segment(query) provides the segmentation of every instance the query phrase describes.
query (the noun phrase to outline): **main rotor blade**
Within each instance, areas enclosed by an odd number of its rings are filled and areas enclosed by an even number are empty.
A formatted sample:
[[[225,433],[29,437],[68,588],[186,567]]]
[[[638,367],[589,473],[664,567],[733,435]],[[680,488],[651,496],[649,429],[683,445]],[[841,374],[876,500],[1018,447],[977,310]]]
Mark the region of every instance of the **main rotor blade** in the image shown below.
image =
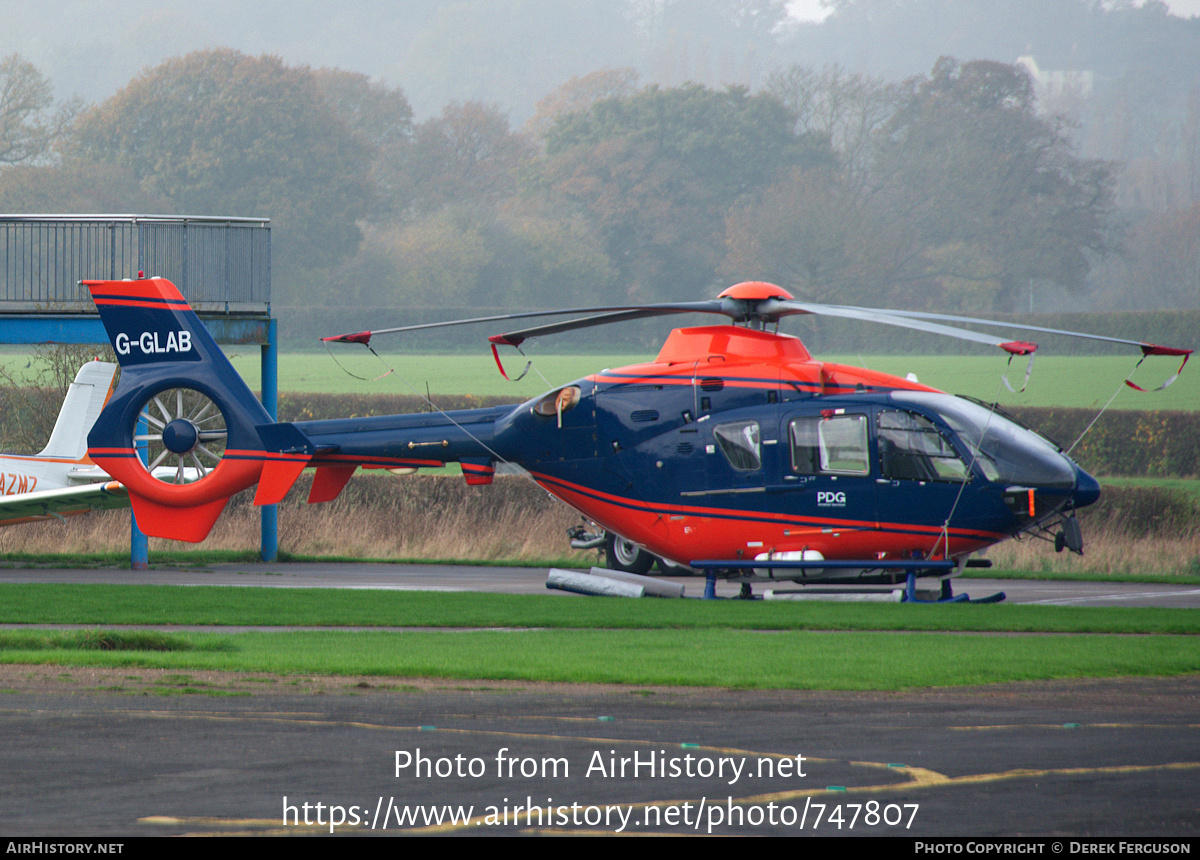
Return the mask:
[[[803,314],[826,315],[857,319],[923,331],[999,347],[1013,354],[1028,354],[1036,350],[1036,344],[1004,340],[995,336],[911,318],[885,311],[775,299],[769,299],[752,302],[727,299],[707,302],[649,306],[631,310],[621,310],[507,333],[489,338],[492,343],[516,346],[531,337],[560,333],[576,329],[635,319],[697,311],[723,314],[737,321],[752,319],[763,322],[777,322],[784,316]]]
[[[877,310],[847,306],[828,305],[790,300],[769,300],[761,304],[759,310],[762,318],[773,321],[790,314],[808,314],[840,317],[911,329],[998,347],[1012,354],[1027,355],[1037,350],[1037,344],[1020,341],[1006,341],[996,336],[926,321],[903,312]]]
[[[326,342],[353,342],[367,344],[374,335],[433,329],[442,327],[570,314],[589,314],[580,318],[530,327],[490,337],[492,344],[517,346],[529,338],[618,322],[691,312],[723,314],[736,322],[776,323],[785,316],[807,314],[841,317],[906,328],[998,347],[1012,354],[1031,354],[1037,349],[1037,344],[1021,341],[1007,341],[999,336],[941,324],[940,321],[1042,332],[1135,346],[1145,355],[1190,355],[1193,350],[1161,346],[1143,342],[1050,328],[954,315],[833,305],[776,298],[739,299],[725,297],[707,301],[637,305],[623,305],[532,311],[379,329],[322,338]]]
[[[986,326],[1033,331],[1121,344],[1137,347],[1146,355],[1190,355],[1194,350],[1182,348],[1168,347],[1144,342],[1078,332],[1010,322],[923,312],[888,310],[888,314],[916,319],[939,320],[976,324]],[[861,308],[853,308],[857,310],[869,310]]]
[[[657,305],[625,310],[618,310],[587,317],[539,326],[489,337],[489,341],[495,344],[517,346],[528,338],[553,334],[611,323],[676,314],[698,312],[716,313],[731,316],[735,313],[720,301],[707,301],[672,305]]]
[[[453,320],[364,331],[320,338],[324,342],[369,343],[371,336],[431,329],[453,326],[557,315],[580,314],[600,314],[600,317],[588,317],[599,321],[587,323],[593,325],[664,314],[691,312],[728,313],[719,299],[698,302],[669,304],[603,306],[521,312],[483,317]],[[555,331],[565,331],[577,326],[566,324],[555,324],[563,327],[555,328]],[[541,331],[539,327],[530,331]]]

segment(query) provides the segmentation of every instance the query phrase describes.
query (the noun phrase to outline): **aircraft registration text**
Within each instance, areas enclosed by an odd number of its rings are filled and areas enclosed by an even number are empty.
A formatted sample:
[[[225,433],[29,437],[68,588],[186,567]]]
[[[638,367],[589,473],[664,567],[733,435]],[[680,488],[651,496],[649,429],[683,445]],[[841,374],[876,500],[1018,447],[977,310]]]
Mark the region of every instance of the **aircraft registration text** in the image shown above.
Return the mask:
[[[151,331],[145,331],[135,336],[131,336],[123,332],[117,334],[114,339],[114,346],[118,355],[129,355],[134,348],[138,350],[145,355],[177,352],[178,353],[191,352],[191,332],[184,330],[167,332],[165,342],[160,339],[161,332]]]
[[[35,491],[37,483],[37,477],[16,473],[0,473],[0,494],[7,495],[22,494]]]

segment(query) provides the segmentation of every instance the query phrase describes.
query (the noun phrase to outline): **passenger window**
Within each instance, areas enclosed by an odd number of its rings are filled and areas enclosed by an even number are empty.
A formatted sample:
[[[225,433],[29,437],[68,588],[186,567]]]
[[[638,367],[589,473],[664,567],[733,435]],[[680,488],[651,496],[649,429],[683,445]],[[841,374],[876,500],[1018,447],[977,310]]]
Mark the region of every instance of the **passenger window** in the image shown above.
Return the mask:
[[[713,428],[714,437],[720,449],[733,468],[740,471],[755,471],[761,468],[760,436],[758,423],[753,421],[742,421],[719,425]]]
[[[853,414],[824,417],[806,417],[791,421],[790,429],[793,471],[799,474],[833,473],[840,474],[869,474],[868,437],[866,415]]]
[[[878,435],[882,476],[893,480],[952,481],[966,481],[968,475],[966,466],[953,447],[930,420],[920,415],[903,411],[883,410],[878,415]]]
[[[820,419],[803,418],[792,421],[790,425],[790,433],[793,471],[799,474],[814,475],[820,473],[820,461],[818,429],[817,424]]]

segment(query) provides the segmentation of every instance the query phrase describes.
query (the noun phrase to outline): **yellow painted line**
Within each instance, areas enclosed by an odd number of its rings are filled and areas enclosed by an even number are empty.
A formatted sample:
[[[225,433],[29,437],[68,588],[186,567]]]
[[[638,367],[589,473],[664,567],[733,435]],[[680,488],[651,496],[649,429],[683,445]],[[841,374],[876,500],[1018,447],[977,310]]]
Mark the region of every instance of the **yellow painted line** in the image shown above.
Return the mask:
[[[827,788],[807,788],[750,795],[725,801],[735,805],[757,805],[835,794],[841,798],[859,795],[893,794],[929,788],[967,786],[1013,780],[1065,776],[1107,776],[1173,770],[1199,770],[1200,761],[1142,765],[1033,769],[1025,768],[953,777],[921,767],[899,766],[882,762],[831,759],[805,756],[805,763],[834,764],[885,770],[905,777],[894,783],[853,786],[835,792]],[[161,711],[124,712],[131,716],[168,717],[233,722],[253,721],[312,726],[352,727],[375,731],[423,733],[422,727],[378,724],[353,721],[311,719],[311,714],[302,712],[290,717],[262,714],[227,715],[196,712],[189,714]],[[652,747],[678,749],[679,742],[437,727],[434,733],[591,745]],[[142,824],[162,826],[267,827],[288,833],[315,831],[328,832],[328,825],[285,825],[273,819],[178,818],[169,816],[149,816],[138,820]],[[493,815],[481,815],[464,822],[404,828],[404,833],[421,834],[449,833],[469,827],[504,826],[528,832],[533,825],[524,828],[517,824],[488,824]],[[739,748],[688,744],[689,752],[745,757],[780,759],[795,758],[795,753],[761,752]],[[588,806],[618,805],[632,811],[656,807],[678,807],[687,802],[698,807],[700,798],[678,798],[619,803],[592,803]],[[535,807],[524,812],[525,817],[540,812],[551,818],[554,807]],[[1148,728],[1140,724],[1095,724],[1105,728]],[[1031,726],[981,726],[973,729],[1027,728]],[[345,826],[338,828],[356,832],[367,832],[370,828]],[[567,828],[551,828],[545,832],[583,832]],[[1037,728],[1061,728],[1051,723]]]
[[[1051,776],[1112,775],[1153,772],[1163,770],[1185,770],[1200,769],[1200,762],[1173,762],[1155,765],[1131,765],[1085,768],[1033,769],[1018,769],[990,774],[982,774],[950,778],[943,783],[949,785],[963,785],[1002,781],[1012,779],[1031,778]]]
[[[950,731],[992,731],[1042,729],[1052,730],[1105,729],[1175,729],[1180,728],[1195,729],[1200,728],[1200,724],[1150,724],[1128,723],[1069,723],[1067,724],[1027,724],[964,726],[950,726],[945,728]]]
[[[951,777],[923,768],[893,766],[888,769],[906,774],[910,779],[903,783],[852,787],[834,791],[825,787],[768,793],[730,799],[726,802],[737,806],[776,803],[808,797],[836,795],[841,798],[864,794],[893,793],[924,788],[964,786],[1018,779],[1040,778],[1053,776],[1112,775],[1147,773],[1164,770],[1200,770],[1200,762],[1175,762],[1157,765],[1134,765],[1088,768],[1020,769],[993,773]],[[139,818],[138,823],[154,826],[205,826],[222,828],[221,834],[228,834],[231,827],[252,828],[270,828],[272,833],[328,832],[329,825],[283,825],[275,819],[226,819],[206,817],[177,817],[161,815]],[[523,832],[587,834],[601,831],[547,827],[541,824],[522,827],[518,820],[540,814],[553,821],[554,807],[531,807],[516,815],[514,823],[489,822],[495,815],[480,815],[463,822],[417,827],[387,829],[417,835],[429,835],[452,832],[471,827],[500,826]],[[700,798],[677,798],[625,803],[591,803],[587,806],[619,806],[632,812],[653,807],[679,807],[686,803],[699,808]],[[337,829],[353,832],[371,832],[368,827],[344,825]],[[856,766],[889,767],[885,764],[873,762],[848,762]],[[635,826],[629,831],[640,835],[653,835]],[[779,755],[774,753],[751,754],[766,757]],[[259,829],[252,832],[263,834],[267,831]]]

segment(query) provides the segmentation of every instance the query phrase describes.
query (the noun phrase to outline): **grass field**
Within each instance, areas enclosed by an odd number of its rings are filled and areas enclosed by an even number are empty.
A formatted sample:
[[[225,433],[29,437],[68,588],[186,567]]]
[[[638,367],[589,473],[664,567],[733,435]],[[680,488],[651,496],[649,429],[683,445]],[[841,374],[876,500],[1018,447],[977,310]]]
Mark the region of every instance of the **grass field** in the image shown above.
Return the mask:
[[[109,586],[0,585],[0,622],[52,619],[82,623],[103,617],[109,623],[397,626],[454,627],[453,631],[370,632],[177,633],[137,650],[99,650],[94,644],[130,634],[15,632],[0,633],[0,662],[300,674],[351,675],[788,689],[898,689],[1061,678],[1194,673],[1200,669],[1200,621],[1188,610],[1128,610],[1011,606],[805,605],[728,602],[586,600],[571,597],[260,589]]]
[[[1011,367],[1004,356],[820,355],[822,360],[870,368],[900,376],[913,372],[922,383],[951,393],[964,394],[1010,406],[1102,407],[1116,394],[1110,409],[1195,411],[1200,408],[1200,371],[1184,372],[1177,383],[1162,392],[1138,393],[1122,384],[1128,375],[1148,390],[1158,386],[1178,369],[1178,361],[1168,357],[1150,358],[1134,372],[1138,356],[1038,356],[1025,392],[1009,392],[1000,379],[1006,375],[1014,389],[1022,386],[1027,359],[1014,358]],[[487,347],[471,353],[435,354],[381,353],[381,358],[360,347],[337,345],[331,352],[292,352],[279,355],[279,390],[285,392],[425,395],[427,390],[436,402],[438,395],[504,396],[518,402],[595,372],[653,360],[655,352],[598,354],[542,354],[530,348],[528,358],[508,349],[502,356],[507,373],[515,378],[530,360],[534,363],[525,378],[515,383],[502,378]],[[261,389],[261,359],[258,347],[225,347],[235,367],[253,390]],[[27,380],[36,367],[24,368],[29,359],[23,352],[0,352],[0,362],[19,380]]]
[[[763,601],[629,600],[584,599],[559,594],[516,595],[451,592],[410,592],[328,589],[297,589],[69,584],[0,584],[0,624],[22,623],[277,626],[314,626],[454,628],[664,629],[977,632],[992,633],[1179,634],[1200,635],[1200,615],[1189,610],[1157,608],[1125,609],[1012,605],[946,605],[931,607],[896,604],[804,604]]]
[[[459,394],[511,396],[516,402],[598,371],[653,360],[653,354],[545,355],[530,353],[534,366],[521,382],[510,382],[501,377],[487,348],[475,354],[427,355],[383,354],[382,361],[361,347],[353,350],[343,347],[336,352],[336,361],[327,353],[286,353],[279,359],[279,390],[330,393],[426,394],[426,385],[435,402],[438,395]],[[1039,356],[1025,393],[1010,393],[1000,379],[1006,374],[1014,388],[1022,387],[1026,359],[1014,359],[1011,368],[1001,356],[841,356],[821,356],[828,361],[864,366],[902,376],[913,371],[922,383],[956,394],[965,394],[1011,406],[1051,406],[1101,409],[1116,392],[1111,409],[1200,410],[1200,371],[1182,374],[1178,383],[1162,392],[1139,393],[1122,384],[1138,362],[1136,357]],[[1177,359],[1147,359],[1132,379],[1147,389],[1156,387],[1177,371]],[[234,365],[254,390],[260,388],[260,359],[257,349],[234,354]],[[528,359],[510,351],[503,359],[511,377],[520,373]]]
[[[539,631],[520,632],[380,632],[244,633],[229,637],[192,633],[180,635],[197,645],[196,651],[98,651],[52,652],[0,650],[0,661],[80,666],[109,666],[272,673],[278,675],[374,675],[397,678],[434,678],[775,689],[891,690],[1084,677],[1164,676],[1200,672],[1200,643],[1192,637],[1062,636],[998,637],[966,634],[930,640],[930,634],[826,633],[764,633],[723,630]],[[204,647],[217,637],[219,650]]]
[[[1200,478],[1161,478],[1139,477],[1105,477],[1102,482],[1102,486],[1154,487],[1182,492],[1200,501]]]

